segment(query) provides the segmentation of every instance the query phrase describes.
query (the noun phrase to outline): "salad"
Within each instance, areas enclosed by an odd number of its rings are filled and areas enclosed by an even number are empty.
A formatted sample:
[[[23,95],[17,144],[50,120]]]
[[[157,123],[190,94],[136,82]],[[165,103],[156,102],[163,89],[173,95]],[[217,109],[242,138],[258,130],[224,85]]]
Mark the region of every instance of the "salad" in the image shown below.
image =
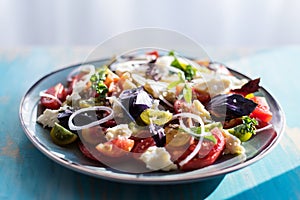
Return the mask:
[[[126,163],[140,166],[150,171],[170,171],[174,170],[189,171],[199,169],[213,164],[221,157],[227,154],[239,155],[246,153],[243,144],[264,130],[272,127],[271,121],[272,114],[265,98],[259,91],[259,78],[254,80],[238,79],[223,65],[219,63],[188,59],[171,51],[167,53],[155,51],[137,54],[128,54],[112,58],[106,65],[96,66],[87,64],[79,67],[69,74],[64,83],[58,83],[52,87],[40,92],[40,106],[42,111],[39,115],[37,121],[45,128],[49,128],[51,138],[55,144],[68,148],[74,142],[86,158],[108,167]]]

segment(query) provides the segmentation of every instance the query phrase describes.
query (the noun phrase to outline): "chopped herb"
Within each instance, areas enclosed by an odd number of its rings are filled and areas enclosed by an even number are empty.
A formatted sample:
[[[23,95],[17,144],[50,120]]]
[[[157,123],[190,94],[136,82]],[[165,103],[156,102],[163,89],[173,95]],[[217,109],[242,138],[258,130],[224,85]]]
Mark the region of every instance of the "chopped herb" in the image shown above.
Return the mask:
[[[182,95],[183,97],[187,103],[191,103],[192,99],[192,90],[191,88],[186,82],[183,78],[181,73],[178,73],[179,80],[172,82],[168,85],[167,89],[171,89],[182,83],[184,83],[184,86],[182,90]]]
[[[210,134],[212,135],[208,135],[204,136],[204,138],[214,143],[215,144],[217,144],[217,140],[214,135]],[[189,129],[195,133],[195,134],[199,134],[200,137],[201,135],[201,127],[192,127]],[[184,132],[186,131],[180,128],[179,129],[179,130]]]
[[[171,56],[175,56],[175,52],[174,51],[170,51],[168,55]]]
[[[212,135],[204,136],[205,139],[209,140],[215,144],[217,144],[217,141],[215,137],[213,136],[215,135],[210,134]]]
[[[185,85],[183,89],[183,96],[185,100],[187,103],[191,103],[192,99],[192,91],[191,87],[186,84]]]
[[[242,142],[244,142],[250,139],[253,134],[256,134],[256,127],[255,127],[258,123],[256,119],[253,119],[248,116],[244,116],[243,115],[242,120],[243,123],[234,127],[230,129],[228,129],[228,132],[234,135],[239,138]]]
[[[189,64],[187,65],[180,63],[178,59],[175,57],[174,52],[170,52],[169,54],[170,56],[174,56],[174,59],[172,63],[171,62],[171,66],[172,66],[184,72],[186,80],[190,81],[191,80],[192,80],[195,75],[197,70]]]
[[[215,137],[213,136],[215,135],[210,134],[212,135],[204,136],[204,138],[209,140],[213,142],[215,144],[217,144],[217,141]],[[190,129],[195,133],[201,135],[201,127],[193,127],[191,128]]]
[[[191,66],[192,65],[187,65],[185,68],[184,72],[185,72],[186,79],[190,81],[191,80],[192,80],[196,73],[196,69]]]
[[[106,78],[107,72],[106,67],[91,76],[90,80],[92,84],[92,89],[96,91],[97,94],[99,94],[99,98],[105,98],[106,95],[108,91],[108,89],[104,82]]]
[[[223,126],[221,122],[216,122],[208,124],[207,124],[204,126],[205,130],[205,132],[209,132],[214,128],[216,127],[220,129],[223,129]]]
[[[174,59],[171,64],[171,66],[172,66],[181,70],[184,71],[184,70],[180,63],[176,57],[174,57]]]
[[[167,89],[171,89],[175,87],[181,83],[185,83],[185,80],[183,78],[181,73],[178,73],[179,80],[177,81],[172,82],[168,85]]]

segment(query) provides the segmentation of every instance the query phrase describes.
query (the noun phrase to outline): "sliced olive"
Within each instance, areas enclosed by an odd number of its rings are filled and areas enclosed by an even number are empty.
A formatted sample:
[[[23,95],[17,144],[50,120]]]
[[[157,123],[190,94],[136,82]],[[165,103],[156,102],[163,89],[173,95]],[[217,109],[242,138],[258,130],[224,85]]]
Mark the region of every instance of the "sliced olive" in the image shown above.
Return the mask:
[[[143,121],[144,123],[148,124],[148,125],[152,123],[158,125],[163,125],[170,121],[172,118],[172,113],[168,112],[170,111],[165,111],[150,109],[146,109],[141,113],[140,117]]]

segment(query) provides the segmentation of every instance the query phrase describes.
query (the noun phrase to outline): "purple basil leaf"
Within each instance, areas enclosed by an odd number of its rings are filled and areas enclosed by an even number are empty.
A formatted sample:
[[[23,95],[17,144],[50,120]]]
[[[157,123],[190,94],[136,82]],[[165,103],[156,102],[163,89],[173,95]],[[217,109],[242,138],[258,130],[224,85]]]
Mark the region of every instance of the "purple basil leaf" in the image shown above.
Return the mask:
[[[123,91],[119,97],[121,102],[124,107],[130,114],[134,119],[137,119],[144,110],[151,107],[153,102],[153,98],[146,92],[144,90],[141,86],[140,88],[139,88],[128,90]]]
[[[153,124],[152,123],[149,127],[151,135],[152,133],[152,138],[153,138],[155,142],[157,147],[164,147],[166,143],[166,137],[164,131],[165,130],[161,127],[157,125]]]
[[[231,92],[245,96],[248,94],[253,93],[257,91],[258,91],[258,90],[260,86],[259,87],[260,78],[256,78],[258,79],[251,80],[249,81],[245,84],[239,89],[231,90]]]
[[[255,103],[251,100],[245,98],[241,95],[237,94],[222,94],[216,96],[212,98],[206,106],[206,108],[210,113],[213,119],[217,121],[221,121],[233,119],[248,115],[256,108],[257,104]]]

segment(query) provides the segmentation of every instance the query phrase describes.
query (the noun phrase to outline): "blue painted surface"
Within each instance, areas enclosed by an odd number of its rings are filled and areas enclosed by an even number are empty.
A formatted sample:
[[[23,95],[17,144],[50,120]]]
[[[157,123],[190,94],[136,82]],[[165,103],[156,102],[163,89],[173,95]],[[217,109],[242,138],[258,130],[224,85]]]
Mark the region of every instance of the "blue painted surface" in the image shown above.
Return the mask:
[[[279,145],[263,159],[252,165],[243,169],[215,179],[189,184],[182,184],[166,186],[123,184],[107,181],[91,177],[72,171],[53,162],[37,150],[26,137],[21,127],[18,117],[19,104],[22,97],[31,85],[41,77],[59,67],[62,62],[73,62],[76,55],[69,49],[57,51],[44,48],[34,48],[23,51],[0,52],[0,72],[1,76],[0,103],[0,199],[159,199],[270,199],[300,199],[300,141],[299,110],[298,104],[300,100],[298,81],[300,72],[300,46],[283,47],[261,51],[247,57],[243,57],[235,60],[225,60],[226,64],[253,77],[262,76],[262,83],[279,101],[286,112],[287,120],[287,128]]]

